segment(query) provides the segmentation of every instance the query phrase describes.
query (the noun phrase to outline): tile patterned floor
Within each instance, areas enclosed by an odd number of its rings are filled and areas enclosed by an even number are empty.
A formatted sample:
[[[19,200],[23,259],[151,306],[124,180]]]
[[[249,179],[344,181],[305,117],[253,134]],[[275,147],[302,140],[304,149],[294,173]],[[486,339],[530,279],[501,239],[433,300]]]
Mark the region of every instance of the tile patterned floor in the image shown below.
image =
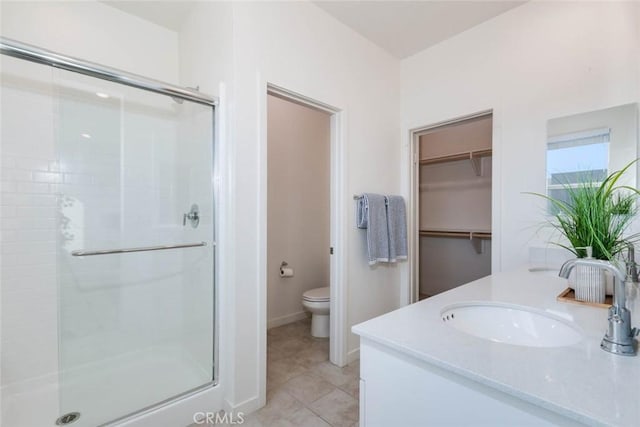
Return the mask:
[[[359,361],[342,368],[329,363],[329,339],[312,338],[310,334],[310,319],[305,319],[300,321],[269,330],[267,334],[267,405],[247,418],[248,425],[259,427],[284,426],[317,426],[350,427],[358,425]]]
[[[359,412],[359,362],[357,361],[343,368],[339,368],[329,362],[329,340],[313,338],[310,334],[310,319],[306,319],[269,330],[267,334],[267,405],[254,413],[246,416],[243,427],[357,427]]]

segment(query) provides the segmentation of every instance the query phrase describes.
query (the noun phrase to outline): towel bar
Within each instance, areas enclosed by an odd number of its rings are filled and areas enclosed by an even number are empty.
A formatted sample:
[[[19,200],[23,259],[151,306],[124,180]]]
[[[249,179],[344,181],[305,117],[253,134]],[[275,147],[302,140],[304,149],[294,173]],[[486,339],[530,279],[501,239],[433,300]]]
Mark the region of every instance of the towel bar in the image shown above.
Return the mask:
[[[353,197],[354,200],[358,200],[365,196],[363,195],[354,194]],[[388,199],[385,195],[385,206],[388,206]]]
[[[100,250],[88,251],[76,250],[71,252],[71,256],[90,256],[111,254],[128,253],[134,252],[155,251],[164,250],[186,248],[207,246],[207,242],[197,242],[199,243],[181,244],[162,246],[139,247],[131,248],[112,249]]]

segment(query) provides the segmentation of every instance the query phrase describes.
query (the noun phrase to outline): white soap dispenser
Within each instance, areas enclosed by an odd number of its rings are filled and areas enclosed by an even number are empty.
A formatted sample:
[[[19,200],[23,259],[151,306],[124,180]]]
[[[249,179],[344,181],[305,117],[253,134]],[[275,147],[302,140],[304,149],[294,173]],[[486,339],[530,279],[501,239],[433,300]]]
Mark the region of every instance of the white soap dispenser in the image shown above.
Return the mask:
[[[606,279],[604,270],[597,267],[580,265],[576,265],[575,288],[575,300],[594,303],[604,303],[606,296]],[[593,259],[593,251],[591,246],[579,247],[574,249],[585,249],[587,253],[586,259]]]

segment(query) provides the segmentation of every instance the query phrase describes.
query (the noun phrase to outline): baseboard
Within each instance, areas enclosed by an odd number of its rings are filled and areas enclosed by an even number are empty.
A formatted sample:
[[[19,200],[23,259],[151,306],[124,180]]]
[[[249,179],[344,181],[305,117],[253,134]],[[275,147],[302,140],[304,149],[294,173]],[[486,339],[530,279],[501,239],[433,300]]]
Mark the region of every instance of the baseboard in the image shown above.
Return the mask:
[[[264,403],[261,404],[259,397],[255,396],[244,401],[236,405],[233,405],[227,400],[224,401],[224,408],[225,412],[235,414],[241,413],[244,415],[249,414],[259,409],[264,406]]]
[[[349,364],[357,360],[359,360],[359,348],[356,348],[356,349],[349,351],[347,355],[347,364]]]
[[[302,311],[290,314],[271,319],[268,320],[267,325],[267,329],[269,329],[280,326],[288,324],[306,318],[308,315],[306,311]]]

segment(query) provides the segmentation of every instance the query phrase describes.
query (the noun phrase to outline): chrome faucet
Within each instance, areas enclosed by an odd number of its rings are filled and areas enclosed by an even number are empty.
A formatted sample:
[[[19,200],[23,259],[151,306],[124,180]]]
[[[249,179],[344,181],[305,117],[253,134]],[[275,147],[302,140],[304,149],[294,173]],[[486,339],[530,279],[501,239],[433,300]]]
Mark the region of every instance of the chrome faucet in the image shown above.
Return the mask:
[[[626,296],[625,287],[626,273],[610,262],[606,261],[591,259],[573,259],[565,262],[560,269],[559,276],[564,278],[568,278],[571,271],[576,265],[599,268],[611,272],[614,277],[614,294],[613,305],[609,308],[608,317],[608,329],[601,343],[601,349],[615,354],[631,356],[636,355],[635,337],[638,333],[637,328],[631,328],[631,319],[630,312],[626,307]]]

